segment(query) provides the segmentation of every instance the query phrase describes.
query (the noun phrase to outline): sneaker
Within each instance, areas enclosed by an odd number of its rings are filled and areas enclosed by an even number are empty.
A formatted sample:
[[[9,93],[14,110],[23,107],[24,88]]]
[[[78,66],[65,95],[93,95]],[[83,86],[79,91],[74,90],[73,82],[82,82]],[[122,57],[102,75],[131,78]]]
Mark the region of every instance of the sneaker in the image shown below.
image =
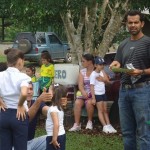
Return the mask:
[[[78,124],[74,123],[73,127],[68,130],[71,132],[72,132],[75,131],[73,132],[81,130],[81,124],[77,125]]]
[[[110,126],[107,125],[103,126],[103,130],[102,131],[107,134],[112,132],[109,127]]]
[[[111,132],[112,133],[117,133],[117,130],[114,129],[110,123],[109,125],[107,125]]]
[[[88,121],[86,127],[86,129],[88,129],[92,130],[93,128],[93,126],[92,121]]]

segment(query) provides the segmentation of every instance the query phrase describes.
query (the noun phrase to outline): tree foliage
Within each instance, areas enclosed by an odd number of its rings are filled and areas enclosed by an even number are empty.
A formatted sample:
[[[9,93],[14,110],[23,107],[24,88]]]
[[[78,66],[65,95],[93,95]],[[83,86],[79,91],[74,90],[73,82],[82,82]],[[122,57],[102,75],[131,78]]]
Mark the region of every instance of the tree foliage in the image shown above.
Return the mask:
[[[142,10],[146,8],[150,10],[150,1],[146,0],[91,0],[33,0],[26,0],[22,1],[18,0],[11,0],[10,4],[6,3],[6,7],[11,13],[11,17],[13,17],[18,25],[22,24],[26,26],[30,26],[30,30],[36,31],[42,26],[46,31],[47,26],[56,26],[60,27],[63,25],[65,29],[68,41],[70,44],[72,52],[76,55],[79,59],[83,51],[91,52],[95,52],[99,55],[104,55],[108,50],[111,45],[114,38],[121,27],[125,12],[130,9],[140,9]]]

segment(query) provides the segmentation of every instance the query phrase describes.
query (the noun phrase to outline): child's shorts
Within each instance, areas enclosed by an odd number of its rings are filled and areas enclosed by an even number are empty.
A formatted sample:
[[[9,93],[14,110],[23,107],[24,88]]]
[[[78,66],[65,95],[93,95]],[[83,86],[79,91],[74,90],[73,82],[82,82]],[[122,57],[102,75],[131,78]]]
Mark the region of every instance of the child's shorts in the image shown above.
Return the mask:
[[[104,101],[108,101],[107,100],[106,94],[102,94],[104,95],[95,95],[96,102]]]

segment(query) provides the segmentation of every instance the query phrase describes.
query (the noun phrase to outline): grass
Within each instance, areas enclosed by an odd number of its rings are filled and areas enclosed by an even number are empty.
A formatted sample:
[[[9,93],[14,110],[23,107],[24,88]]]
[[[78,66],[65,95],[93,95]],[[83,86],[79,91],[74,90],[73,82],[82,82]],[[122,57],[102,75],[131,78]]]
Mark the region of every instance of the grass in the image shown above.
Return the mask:
[[[6,56],[2,55],[0,55],[0,62],[6,62]]]
[[[66,138],[67,136],[66,145],[66,150],[123,150],[123,145],[121,136],[117,135],[119,134],[113,135],[107,135],[102,133],[96,134],[92,134],[92,131],[89,135],[89,133],[75,132],[66,132]],[[44,127],[40,128],[38,128],[36,132],[36,136],[40,136],[46,134]]]
[[[119,134],[113,135],[106,135],[101,132],[98,131],[98,130],[94,132],[89,132],[82,130],[84,131],[74,133],[66,132],[66,138],[67,136],[66,145],[66,150],[106,150],[123,150],[123,145],[121,136]],[[46,134],[44,126],[39,126],[36,131],[36,137]],[[0,62],[4,62],[6,61],[6,57],[0,55]],[[37,71],[38,73],[39,69],[39,67]]]

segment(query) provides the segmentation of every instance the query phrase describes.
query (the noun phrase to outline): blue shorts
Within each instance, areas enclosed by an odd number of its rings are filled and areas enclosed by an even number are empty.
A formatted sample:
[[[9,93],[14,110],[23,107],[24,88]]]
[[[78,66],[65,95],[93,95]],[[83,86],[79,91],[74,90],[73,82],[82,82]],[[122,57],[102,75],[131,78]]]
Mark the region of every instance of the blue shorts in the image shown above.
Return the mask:
[[[104,95],[95,95],[96,102],[104,101],[108,101],[107,100],[106,94],[102,94]]]

